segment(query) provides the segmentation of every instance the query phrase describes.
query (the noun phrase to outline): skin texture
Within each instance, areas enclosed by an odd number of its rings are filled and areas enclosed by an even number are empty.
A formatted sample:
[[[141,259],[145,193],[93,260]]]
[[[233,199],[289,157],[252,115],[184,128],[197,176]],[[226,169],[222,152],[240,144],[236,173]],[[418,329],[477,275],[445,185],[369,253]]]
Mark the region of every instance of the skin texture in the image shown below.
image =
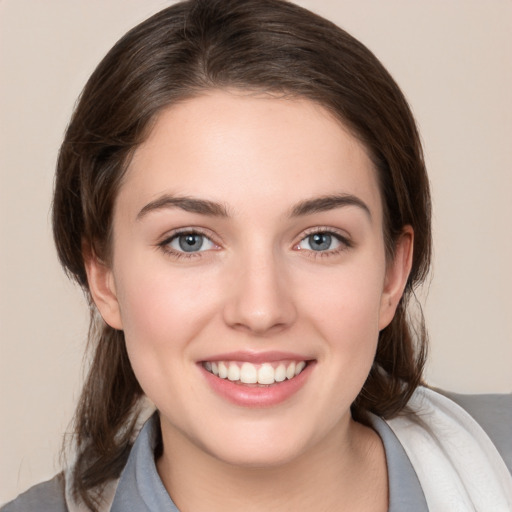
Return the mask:
[[[95,302],[107,324],[124,330],[129,357],[140,385],[160,410],[164,451],[156,466],[168,490],[181,510],[262,510],[344,510],[387,510],[387,478],[383,447],[376,433],[350,419],[350,405],[364,384],[374,357],[379,331],[390,322],[406,282],[411,263],[412,231],[406,227],[392,262],[386,261],[382,225],[382,206],[373,165],[363,145],[323,108],[307,100],[278,98],[238,91],[213,91],[162,111],[146,141],[136,150],[116,200],[113,225],[113,256],[109,266],[92,257],[87,261],[88,277]],[[273,406],[248,407],[235,404],[216,393],[207,382],[200,363],[235,350],[255,355],[271,351],[291,352],[312,363],[303,385],[287,399]],[[356,197],[359,202],[296,215],[299,203],[332,195]],[[184,254],[175,230],[198,231],[206,237],[200,251]],[[215,211],[189,211],[191,206],[170,204],[168,198],[193,198],[216,203]],[[332,244],[325,250],[313,250],[311,235],[323,231],[331,233]]]

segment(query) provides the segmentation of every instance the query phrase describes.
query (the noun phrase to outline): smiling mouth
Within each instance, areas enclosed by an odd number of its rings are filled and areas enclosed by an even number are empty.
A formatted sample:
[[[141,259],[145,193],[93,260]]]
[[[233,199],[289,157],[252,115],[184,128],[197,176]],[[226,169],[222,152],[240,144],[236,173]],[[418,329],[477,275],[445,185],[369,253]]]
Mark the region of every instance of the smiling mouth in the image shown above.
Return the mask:
[[[267,386],[293,379],[297,376],[306,368],[308,361],[301,360],[299,361],[286,361],[268,362],[260,364],[253,364],[248,362],[230,361],[206,361],[202,363],[203,368],[210,373],[221,379],[225,379],[237,384]]]

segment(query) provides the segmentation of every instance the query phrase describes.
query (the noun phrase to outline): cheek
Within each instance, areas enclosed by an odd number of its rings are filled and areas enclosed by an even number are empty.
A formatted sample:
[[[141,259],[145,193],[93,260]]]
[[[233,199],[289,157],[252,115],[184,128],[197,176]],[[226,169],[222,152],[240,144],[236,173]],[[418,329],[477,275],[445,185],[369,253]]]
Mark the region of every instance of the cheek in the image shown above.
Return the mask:
[[[202,314],[206,314],[211,307],[214,296],[207,278],[199,272],[180,272],[161,264],[149,264],[143,265],[130,265],[130,272],[124,272],[118,292],[118,296],[125,333],[136,333],[138,337],[143,339],[159,332],[168,339],[183,330],[191,329]]]
[[[303,310],[313,312],[320,323],[338,332],[339,336],[355,336],[359,330],[363,336],[367,329],[372,332],[378,333],[379,312],[383,286],[384,265],[377,265],[361,268],[354,266],[340,269],[304,282],[298,294],[305,298],[303,305]]]
[[[302,313],[313,324],[315,329],[327,343],[327,350],[324,357],[334,362],[333,370],[343,373],[345,385],[353,385],[353,391],[356,395],[362,386],[372,365],[378,341],[379,329],[380,304],[383,285],[384,266],[377,261],[373,265],[353,266],[331,272],[324,277],[305,283],[299,293],[305,299],[302,303]],[[333,379],[339,379],[339,375],[333,375]]]
[[[175,374],[179,373],[194,341],[205,324],[209,322],[216,310],[215,299],[210,282],[199,273],[183,273],[170,271],[168,266],[146,265],[129,265],[130,272],[123,272],[118,289],[118,297],[128,353],[134,370],[143,388],[146,380],[163,381],[170,372]]]

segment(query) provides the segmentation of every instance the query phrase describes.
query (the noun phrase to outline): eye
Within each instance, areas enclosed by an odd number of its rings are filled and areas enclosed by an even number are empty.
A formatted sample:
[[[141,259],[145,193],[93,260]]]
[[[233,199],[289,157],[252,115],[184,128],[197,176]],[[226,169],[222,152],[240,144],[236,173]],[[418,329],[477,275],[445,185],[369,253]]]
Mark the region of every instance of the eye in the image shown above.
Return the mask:
[[[319,231],[310,234],[303,238],[297,245],[297,249],[303,249],[317,252],[336,251],[350,246],[347,240],[336,233]]]
[[[182,253],[192,253],[210,250],[218,247],[210,239],[201,233],[193,232],[183,232],[173,236],[165,241],[162,245],[175,252]]]

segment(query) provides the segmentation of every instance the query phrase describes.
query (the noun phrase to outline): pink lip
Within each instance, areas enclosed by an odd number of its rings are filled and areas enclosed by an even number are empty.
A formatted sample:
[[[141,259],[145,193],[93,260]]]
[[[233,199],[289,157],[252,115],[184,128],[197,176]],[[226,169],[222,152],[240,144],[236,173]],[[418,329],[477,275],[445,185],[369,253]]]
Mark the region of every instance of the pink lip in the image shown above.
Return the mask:
[[[288,380],[268,386],[254,386],[237,383],[224,379],[218,377],[209,372],[199,363],[198,366],[208,384],[213,391],[224,399],[238,406],[260,408],[275,406],[284,402],[290,398],[304,386],[311,374],[315,366],[315,361],[310,361],[305,369],[297,376],[292,379]],[[285,359],[306,360],[302,357],[296,357],[286,353],[286,357],[280,356],[276,359],[262,359],[258,357],[258,362],[251,358],[250,362],[256,363],[264,361],[268,362],[275,360]],[[223,356],[217,360],[228,360],[232,361],[237,360],[248,361],[247,357],[243,358],[235,356],[232,352],[229,357]],[[207,359],[214,362],[217,359]]]
[[[221,354],[217,354],[211,357],[207,357],[202,361],[209,361],[213,362],[222,361],[232,361],[249,362],[255,364],[261,364],[265,362],[272,362],[284,360],[305,361],[311,360],[313,358],[302,355],[296,353],[279,351],[261,352],[262,353],[247,351],[238,351]]]

